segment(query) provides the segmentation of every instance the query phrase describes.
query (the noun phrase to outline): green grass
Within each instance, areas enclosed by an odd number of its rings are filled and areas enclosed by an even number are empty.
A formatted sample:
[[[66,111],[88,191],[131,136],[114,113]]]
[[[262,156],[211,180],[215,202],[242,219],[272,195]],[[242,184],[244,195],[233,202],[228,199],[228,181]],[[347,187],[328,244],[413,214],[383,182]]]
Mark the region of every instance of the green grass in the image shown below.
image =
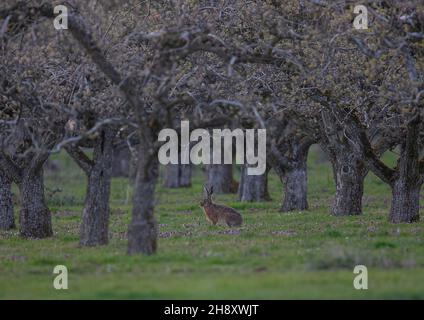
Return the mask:
[[[331,217],[328,212],[334,190],[331,168],[328,163],[319,161],[316,152],[311,152],[309,160],[309,211],[286,213],[278,212],[282,186],[275,174],[271,174],[269,186],[273,201],[265,203],[238,203],[235,195],[217,195],[217,201],[237,208],[243,215],[245,223],[239,232],[229,233],[227,228],[210,226],[204,218],[198,204],[201,197],[202,181],[201,171],[196,172],[193,188],[168,190],[158,187],[156,214],[160,225],[159,253],[151,257],[126,255],[126,232],[131,210],[130,193],[126,179],[114,179],[111,200],[112,214],[110,224],[111,239],[109,246],[97,248],[78,248],[78,231],[85,190],[85,178],[79,169],[64,155],[57,156],[65,170],[59,173],[45,175],[49,205],[53,213],[54,238],[30,241],[20,239],[16,231],[0,233],[0,298],[99,299],[122,298],[243,299],[324,298],[424,298],[424,259],[423,222],[407,225],[394,225],[387,222],[391,191],[372,174],[367,177],[364,200],[364,215],[357,217]],[[69,290],[58,291],[53,288],[53,267],[59,264],[67,265],[69,273]],[[368,267],[369,290],[355,290],[352,285],[354,277],[353,268],[360,263]],[[387,154],[384,160],[393,163],[393,154]],[[61,191],[52,193],[58,187]]]

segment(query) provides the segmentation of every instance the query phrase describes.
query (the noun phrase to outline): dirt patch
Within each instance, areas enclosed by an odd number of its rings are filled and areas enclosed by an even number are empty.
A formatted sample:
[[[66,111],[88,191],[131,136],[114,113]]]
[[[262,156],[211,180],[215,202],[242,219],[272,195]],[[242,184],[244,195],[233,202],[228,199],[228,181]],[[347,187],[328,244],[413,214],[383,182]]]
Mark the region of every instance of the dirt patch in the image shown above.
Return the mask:
[[[222,230],[209,232],[206,234],[211,235],[238,235],[242,232],[238,229],[230,229],[226,230]]]
[[[290,230],[279,230],[277,231],[273,231],[270,233],[274,235],[287,236],[294,236],[298,234],[294,231]]]
[[[192,229],[200,226],[200,223],[186,223],[182,225],[184,226],[183,227],[187,229]]]
[[[183,236],[187,237],[192,235],[192,233],[190,232],[184,232],[172,230],[170,231],[160,232],[159,235],[160,238],[169,238],[174,237]]]

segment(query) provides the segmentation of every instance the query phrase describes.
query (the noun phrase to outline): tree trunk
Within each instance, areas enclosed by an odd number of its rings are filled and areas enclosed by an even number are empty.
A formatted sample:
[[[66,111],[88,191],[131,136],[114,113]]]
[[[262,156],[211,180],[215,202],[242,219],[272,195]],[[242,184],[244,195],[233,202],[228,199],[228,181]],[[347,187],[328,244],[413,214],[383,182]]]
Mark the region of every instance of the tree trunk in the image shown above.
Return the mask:
[[[419,221],[419,202],[420,190],[424,179],[421,175],[423,174],[421,165],[423,160],[420,161],[420,157],[419,138],[421,118],[417,117],[409,123],[407,129],[407,134],[405,140],[401,145],[399,158],[397,164],[397,171],[391,183],[392,193],[392,203],[389,217],[389,221],[393,223],[410,223]]]
[[[183,164],[181,165],[180,166],[180,187],[191,187],[192,169],[192,168],[191,164]]]
[[[15,223],[13,207],[13,203],[11,189],[11,180],[3,174],[0,169],[0,230],[9,230],[15,228]]]
[[[180,186],[180,165],[176,164],[169,164],[165,166],[165,173],[164,178],[163,187],[168,188],[179,188]]]
[[[110,189],[112,172],[113,152],[113,139],[115,132],[112,130],[105,130],[101,132],[99,140],[93,152],[93,164],[88,174],[88,182],[86,194],[85,204],[82,215],[82,220],[80,230],[80,246],[92,246],[105,245],[108,243],[109,207]]]
[[[331,211],[332,215],[337,216],[358,215],[362,214],[362,200],[364,184],[364,179],[368,171],[360,160],[353,156],[351,152],[341,152],[332,159],[333,172],[336,188],[336,192]]]
[[[44,238],[52,236],[51,214],[45,202],[44,191],[43,171],[42,166],[37,170],[31,170],[27,169],[23,170],[22,179],[19,184],[21,209],[20,210],[20,233],[23,238]]]
[[[299,159],[300,161],[296,163],[295,167],[287,169],[285,172],[282,180],[284,188],[284,197],[281,209],[282,212],[297,211],[308,210],[307,193],[307,171],[306,158],[304,159]]]
[[[153,146],[149,146],[142,142],[139,147],[137,166],[137,173],[135,183],[133,201],[132,221],[129,226],[128,233],[128,254],[135,254],[140,253],[148,255],[155,254],[157,247],[157,242],[158,228],[156,220],[154,216],[154,208],[155,202],[154,198],[155,188],[158,177],[159,165],[157,153],[153,152]]]
[[[390,212],[389,221],[393,223],[411,223],[419,221],[419,200],[421,185],[417,184],[409,184],[406,177],[402,177],[397,179],[394,183],[392,187],[392,197],[391,208]]]
[[[166,188],[172,188],[191,187],[191,165],[173,164],[169,164],[165,166],[165,172],[163,186]]]
[[[129,183],[131,187],[135,185],[136,175],[137,175],[138,157],[138,149],[136,148],[131,148],[130,153],[129,173]]]
[[[243,165],[241,173],[241,177],[239,185],[238,196],[240,201],[251,202],[260,202],[267,201],[271,200],[268,191],[268,170],[262,175],[247,175],[247,165]]]
[[[308,210],[307,193],[307,155],[312,142],[308,141],[303,143],[293,140],[290,145],[289,154],[291,155],[290,158],[283,156],[283,154],[274,148],[269,158],[271,164],[283,184],[283,196],[282,205],[280,211],[284,212]]]
[[[238,184],[233,178],[233,165],[229,164],[213,164],[209,165],[206,165],[206,169],[205,176],[206,183],[209,187],[213,187],[215,193],[236,193],[238,189]]]

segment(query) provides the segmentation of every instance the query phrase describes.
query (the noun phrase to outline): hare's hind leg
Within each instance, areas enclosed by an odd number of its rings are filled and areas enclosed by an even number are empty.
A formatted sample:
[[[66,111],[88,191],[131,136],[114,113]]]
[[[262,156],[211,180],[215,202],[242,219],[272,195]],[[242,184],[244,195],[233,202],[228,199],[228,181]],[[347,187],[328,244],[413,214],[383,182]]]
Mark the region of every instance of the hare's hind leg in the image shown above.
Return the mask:
[[[237,223],[234,223],[236,222],[231,220],[233,219],[226,219],[226,223],[228,227],[233,227],[238,226]]]
[[[232,217],[227,217],[226,222],[226,223],[228,227],[240,227],[242,225],[242,221],[240,217],[236,216]]]

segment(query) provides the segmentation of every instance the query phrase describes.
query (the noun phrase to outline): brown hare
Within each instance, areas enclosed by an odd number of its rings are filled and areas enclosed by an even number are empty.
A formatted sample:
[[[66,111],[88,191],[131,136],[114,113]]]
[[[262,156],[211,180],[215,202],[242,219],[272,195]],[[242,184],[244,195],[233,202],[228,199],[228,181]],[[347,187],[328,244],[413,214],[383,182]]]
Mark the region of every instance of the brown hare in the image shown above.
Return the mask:
[[[214,226],[219,222],[224,222],[230,227],[237,227],[242,225],[242,216],[234,209],[226,206],[213,203],[212,198],[213,190],[212,186],[209,190],[205,185],[204,189],[205,193],[205,198],[201,201],[200,205],[203,209],[207,220],[211,222]]]

